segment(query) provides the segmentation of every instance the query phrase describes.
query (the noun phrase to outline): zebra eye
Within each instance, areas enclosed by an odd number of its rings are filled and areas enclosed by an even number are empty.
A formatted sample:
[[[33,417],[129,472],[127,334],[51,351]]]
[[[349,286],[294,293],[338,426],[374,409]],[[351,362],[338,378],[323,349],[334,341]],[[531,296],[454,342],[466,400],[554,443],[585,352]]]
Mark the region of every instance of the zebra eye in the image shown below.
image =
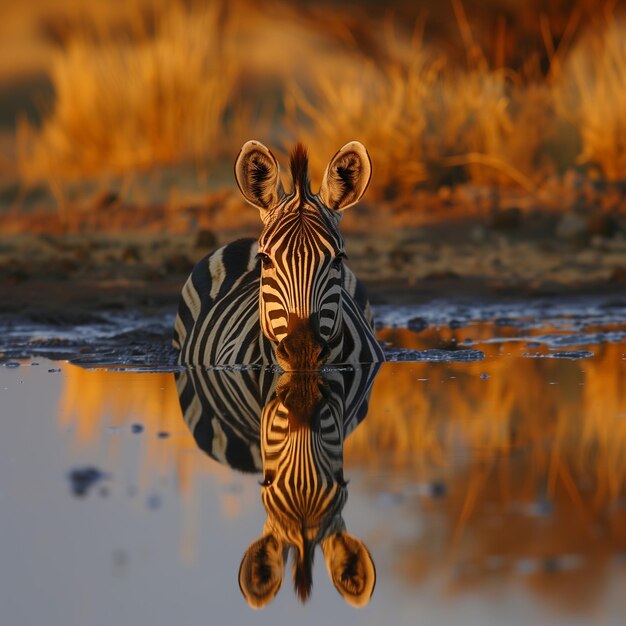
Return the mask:
[[[270,257],[266,253],[260,252],[257,255],[258,258],[260,258],[264,269],[270,269],[274,267],[273,262]]]
[[[264,480],[259,482],[259,485],[263,487],[269,487],[272,483],[274,479],[274,473],[270,471],[268,471],[264,477]]]
[[[333,266],[338,269],[342,266],[343,260],[347,258],[346,254],[342,252],[339,252],[335,257],[332,262]]]

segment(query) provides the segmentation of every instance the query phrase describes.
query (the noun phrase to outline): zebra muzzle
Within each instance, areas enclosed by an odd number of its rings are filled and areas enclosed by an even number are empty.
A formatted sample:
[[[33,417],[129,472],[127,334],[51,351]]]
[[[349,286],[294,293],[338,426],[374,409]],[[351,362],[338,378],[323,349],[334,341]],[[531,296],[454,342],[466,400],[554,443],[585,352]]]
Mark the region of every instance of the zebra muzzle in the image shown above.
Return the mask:
[[[321,338],[315,328],[317,324],[311,319],[304,319],[291,315],[289,319],[288,334],[277,346],[276,353],[279,362],[283,369],[290,371],[306,370],[315,370],[325,363],[330,355],[330,348],[327,342]]]

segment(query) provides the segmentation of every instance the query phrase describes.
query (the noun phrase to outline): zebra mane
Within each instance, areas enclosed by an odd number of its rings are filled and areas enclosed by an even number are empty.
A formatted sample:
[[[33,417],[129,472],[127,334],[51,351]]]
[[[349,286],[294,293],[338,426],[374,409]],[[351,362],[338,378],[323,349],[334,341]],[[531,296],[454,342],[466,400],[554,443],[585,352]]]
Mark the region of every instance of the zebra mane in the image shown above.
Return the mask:
[[[310,183],[308,169],[308,151],[302,143],[298,142],[294,147],[290,156],[290,169],[293,182],[293,191],[299,195],[310,192]]]

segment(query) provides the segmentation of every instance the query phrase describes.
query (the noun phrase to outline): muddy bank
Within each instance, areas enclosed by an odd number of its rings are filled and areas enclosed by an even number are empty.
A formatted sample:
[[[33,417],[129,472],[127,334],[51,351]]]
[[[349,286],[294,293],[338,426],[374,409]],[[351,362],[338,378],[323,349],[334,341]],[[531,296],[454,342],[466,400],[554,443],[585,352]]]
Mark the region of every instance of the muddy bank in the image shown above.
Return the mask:
[[[522,298],[579,294],[617,294],[626,292],[626,236],[620,225],[598,234],[590,232],[586,224],[572,225],[572,234],[556,236],[553,230],[560,225],[549,215],[524,224],[495,224],[483,219],[462,219],[419,228],[384,230],[373,235],[360,231],[346,233],[349,265],[367,285],[373,302],[390,304],[418,303],[442,297]],[[131,232],[95,234],[23,234],[0,235],[0,313],[53,312],[175,308],[179,291],[193,265],[209,251],[240,236],[259,236],[257,231],[250,229],[217,233],[205,229],[187,234]]]
[[[210,227],[210,219],[215,213],[197,208],[174,213],[153,211],[149,222],[126,209],[97,226],[88,220],[63,229],[33,217],[28,229],[2,230],[0,237],[0,327],[4,333],[0,346],[0,361],[43,357],[66,360],[88,366],[131,366],[154,368],[175,366],[176,356],[170,346],[171,331],[180,290],[195,262],[211,250],[241,236],[259,237],[258,215],[248,207],[246,221],[238,229]],[[369,205],[346,217],[343,227],[349,257],[348,264],[365,283],[377,312],[394,318],[408,306],[408,317],[399,324],[416,331],[434,324],[462,324],[471,308],[487,311],[489,303],[513,306],[513,312],[484,314],[491,318],[523,317],[529,307],[538,307],[536,317],[545,318],[545,308],[584,298],[608,310],[623,309],[626,292],[626,225],[622,216],[590,211],[588,215],[521,210],[513,207],[496,212],[457,211],[452,204],[448,212],[419,224],[398,224],[399,216],[389,223]],[[240,210],[233,203],[230,223],[236,223],[234,216]],[[441,198],[432,207],[441,211]],[[382,324],[397,325],[391,318]]]
[[[626,295],[568,296],[510,300],[503,299],[491,300],[463,297],[434,300],[420,304],[375,304],[374,311],[379,336],[387,361],[418,362],[482,361],[482,344],[501,341],[503,337],[524,343],[532,353],[542,346],[543,352],[524,356],[578,359],[589,357],[588,346],[623,342],[626,337]],[[0,314],[3,331],[0,341],[0,366],[19,367],[22,359],[48,359],[66,361],[86,367],[136,368],[152,371],[172,371],[177,369],[177,355],[171,345],[174,310],[166,306],[157,311],[144,309],[84,311],[69,308],[64,311],[33,310]]]

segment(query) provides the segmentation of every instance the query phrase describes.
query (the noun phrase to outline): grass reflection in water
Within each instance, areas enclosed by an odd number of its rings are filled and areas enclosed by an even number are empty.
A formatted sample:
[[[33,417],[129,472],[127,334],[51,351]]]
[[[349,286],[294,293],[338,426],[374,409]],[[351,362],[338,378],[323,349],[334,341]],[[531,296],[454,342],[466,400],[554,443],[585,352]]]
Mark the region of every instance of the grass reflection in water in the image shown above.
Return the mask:
[[[346,479],[352,471],[362,471],[371,493],[392,492],[421,520],[419,536],[398,547],[394,557],[397,570],[414,585],[443,570],[451,590],[469,588],[509,576],[574,609],[589,605],[601,590],[611,562],[626,552],[626,428],[625,345],[608,343],[584,347],[594,355],[580,360],[528,358],[527,353],[550,353],[544,347],[506,339],[516,333],[501,328],[502,342],[482,343],[495,329],[473,326],[467,329],[428,330],[420,335],[401,330],[383,330],[382,338],[407,347],[461,346],[468,335],[485,354],[484,361],[464,363],[386,363],[375,381],[367,418],[348,438],[344,447]],[[225,468],[192,451],[196,446],[181,417],[173,375],[91,371],[69,366],[59,414],[61,425],[75,424],[75,444],[82,447],[95,446],[109,416],[116,427],[142,420],[148,430],[167,430],[179,436],[146,445],[140,467],[144,478],[175,469],[182,490],[189,490],[192,479],[205,473],[224,474]]]

